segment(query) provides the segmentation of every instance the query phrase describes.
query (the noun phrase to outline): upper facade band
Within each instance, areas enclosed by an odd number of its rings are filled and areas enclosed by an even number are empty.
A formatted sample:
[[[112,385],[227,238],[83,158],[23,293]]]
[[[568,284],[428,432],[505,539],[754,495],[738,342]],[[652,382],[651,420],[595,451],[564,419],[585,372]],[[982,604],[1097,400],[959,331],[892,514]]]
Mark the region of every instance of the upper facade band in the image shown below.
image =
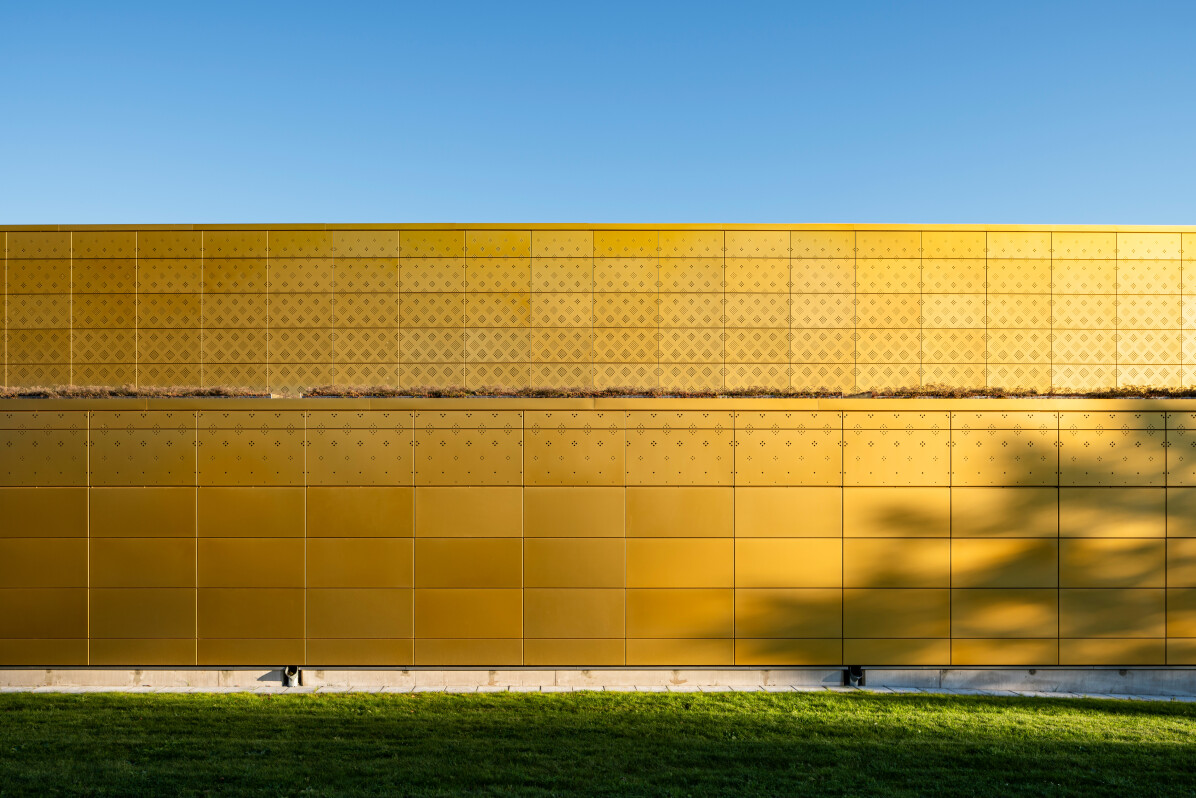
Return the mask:
[[[1119,386],[1181,387],[1196,384],[1196,283],[1196,227],[804,225],[198,225],[194,226],[25,226],[4,228],[4,382],[5,386],[103,385],[236,387],[289,393],[316,386],[734,389],[747,387],[849,391],[942,385],[971,389],[1102,390]]]

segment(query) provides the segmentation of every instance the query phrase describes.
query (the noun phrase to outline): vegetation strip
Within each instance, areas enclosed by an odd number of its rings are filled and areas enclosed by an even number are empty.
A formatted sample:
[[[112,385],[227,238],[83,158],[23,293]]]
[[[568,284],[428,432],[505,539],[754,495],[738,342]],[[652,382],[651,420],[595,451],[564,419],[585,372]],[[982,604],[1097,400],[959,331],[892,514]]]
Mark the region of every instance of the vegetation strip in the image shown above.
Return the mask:
[[[934,385],[857,393],[761,387],[721,390],[690,390],[626,388],[578,388],[426,387],[395,388],[383,386],[363,387],[335,386],[318,386],[292,392],[274,393],[243,388],[178,386],[167,387],[101,386],[66,386],[0,388],[0,399],[107,398],[193,398],[216,397],[245,398],[281,396],[295,398],[315,397],[332,398],[779,398],[802,399],[835,398],[1078,398],[1101,399],[1136,398],[1196,398],[1196,386],[1184,388],[1159,388],[1147,386],[1130,386],[1098,391],[1039,391],[1031,389],[961,388]]]
[[[0,694],[0,795],[205,795],[438,795],[468,793],[488,795],[943,795],[998,796],[1028,793],[1050,796],[1193,795],[1196,791],[1196,705],[1105,700],[812,693],[640,694],[586,692],[564,694],[264,695]]]

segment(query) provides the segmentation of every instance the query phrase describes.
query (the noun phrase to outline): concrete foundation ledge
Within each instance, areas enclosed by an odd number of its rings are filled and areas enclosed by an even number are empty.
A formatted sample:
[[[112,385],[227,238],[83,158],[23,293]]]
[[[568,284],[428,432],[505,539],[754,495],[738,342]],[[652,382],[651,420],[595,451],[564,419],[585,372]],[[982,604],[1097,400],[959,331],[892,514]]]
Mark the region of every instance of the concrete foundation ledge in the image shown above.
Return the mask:
[[[343,691],[499,691],[503,690],[548,691],[621,689],[662,690],[772,690],[837,688],[845,683],[845,671],[839,668],[760,669],[748,668],[669,669],[665,668],[555,669],[312,669],[300,671],[300,686],[306,690]],[[864,668],[863,684],[866,688],[899,690],[1015,692],[1155,696],[1196,696],[1196,667],[1151,668],[1083,668],[1051,667],[1047,668]],[[285,684],[282,669],[20,669],[0,670],[0,690],[193,691],[231,691],[278,690]]]

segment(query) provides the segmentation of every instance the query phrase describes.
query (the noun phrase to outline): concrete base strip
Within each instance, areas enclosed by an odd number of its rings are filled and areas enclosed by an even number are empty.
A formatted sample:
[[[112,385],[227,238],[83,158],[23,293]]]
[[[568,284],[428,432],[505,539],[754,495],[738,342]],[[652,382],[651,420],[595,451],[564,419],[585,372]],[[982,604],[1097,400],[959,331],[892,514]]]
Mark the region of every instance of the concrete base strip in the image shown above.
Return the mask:
[[[776,669],[732,668],[724,669],[592,669],[424,670],[365,669],[349,670],[315,669],[301,671],[299,687],[284,688],[282,669],[0,669],[0,692],[81,692],[104,691],[141,692],[390,692],[567,692],[575,690],[602,690],[692,692],[766,691],[779,692],[828,690],[853,692],[857,689],[846,687],[843,669]],[[864,669],[863,689],[874,692],[974,695],[1003,695],[1196,697],[1196,668],[1116,668]]]

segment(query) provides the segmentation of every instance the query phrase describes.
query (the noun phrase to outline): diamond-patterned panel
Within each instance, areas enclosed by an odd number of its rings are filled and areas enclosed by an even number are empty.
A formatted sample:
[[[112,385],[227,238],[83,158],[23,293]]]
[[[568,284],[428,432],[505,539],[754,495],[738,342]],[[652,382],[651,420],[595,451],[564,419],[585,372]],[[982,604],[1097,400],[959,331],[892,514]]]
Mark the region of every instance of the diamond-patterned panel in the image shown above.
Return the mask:
[[[399,338],[399,364],[414,364],[447,363],[463,364],[465,359],[464,334],[463,329],[414,328],[401,330]]]
[[[77,328],[133,328],[137,318],[135,298],[132,294],[79,294],[74,297],[72,309],[72,325]],[[10,296],[10,327],[12,327],[12,309]]]
[[[1049,330],[1005,329],[990,328],[987,334],[988,360],[998,363],[1040,363],[1049,365],[1052,351],[1052,335]]]
[[[722,363],[704,363],[670,362],[662,361],[660,365],[659,387],[667,389],[684,390],[721,390],[723,386]]]
[[[1057,258],[1052,261],[1052,274],[1053,290],[1055,294],[1115,294],[1117,289],[1117,269],[1115,260],[1073,260]]]
[[[72,233],[72,255],[76,258],[133,258],[137,256],[137,231],[103,231],[91,230]]]
[[[726,231],[724,235],[725,245],[725,254],[728,259],[735,258],[789,258],[791,253],[791,240],[789,231]]]
[[[727,327],[774,328],[788,329],[790,325],[791,306],[791,295],[787,293],[727,293],[724,300],[724,323]]]
[[[265,329],[230,329],[208,328],[203,330],[202,361],[207,368],[219,365],[265,363],[267,358],[267,335]]]
[[[853,363],[855,352],[855,334],[853,328],[794,328],[791,332],[791,351],[790,358],[793,363]]]
[[[931,259],[982,259],[986,257],[987,235],[984,231],[939,231],[927,230],[922,233],[921,245],[923,257]]]
[[[593,293],[593,258],[538,257],[531,260],[531,291],[536,292],[580,292],[588,295]]]
[[[1154,364],[1148,365],[1128,365],[1119,363],[1117,371],[1117,382],[1119,387],[1137,386],[1150,387],[1179,388],[1183,386],[1182,370],[1179,365]]]
[[[492,229],[490,230],[466,230],[465,249],[468,258],[528,258],[531,254],[531,230],[500,230]]]
[[[922,299],[922,324],[927,327],[946,328],[984,328],[986,311],[984,294],[925,294]]]
[[[336,386],[357,387],[383,387],[394,388],[398,386],[398,367],[394,362],[386,363],[367,363],[343,362],[338,359],[333,369],[333,381]]]
[[[137,324],[139,328],[193,328],[198,329],[201,325],[201,294],[139,294],[137,298]]]
[[[136,352],[136,335],[133,329],[91,329],[77,328],[72,331],[71,359],[74,364],[134,364]],[[13,339],[10,335],[9,351],[11,360],[15,352]],[[40,331],[24,331],[27,333]],[[87,384],[98,384],[91,382]]]
[[[465,277],[466,263],[464,258],[445,258],[422,257],[418,258],[404,258],[399,260],[399,272],[400,290],[404,293],[462,293],[465,289]]]
[[[505,293],[524,292],[531,290],[531,259],[527,257],[471,257],[467,260],[466,271],[466,292],[501,292]]]
[[[795,361],[791,367],[791,389],[800,390],[839,392],[852,392],[855,387],[854,367],[850,364],[838,364],[821,362],[815,363],[800,363]]]
[[[400,230],[399,235],[399,257],[404,258],[463,258],[465,254],[465,233],[461,230]]]
[[[987,323],[990,328],[1015,328],[1019,329],[1050,328],[1052,305],[1050,295],[1030,294],[989,294],[987,302]]]
[[[329,328],[271,328],[268,337],[269,364],[280,365],[305,363],[312,364],[329,364],[333,362],[333,330]]]
[[[529,327],[531,320],[531,294],[525,293],[466,293],[466,327]]]
[[[54,363],[69,363],[71,358],[71,331],[67,329],[9,329],[7,335],[7,347],[9,364]]]
[[[69,259],[15,259],[10,257],[7,261],[7,291],[11,294],[66,294],[72,290],[71,270],[72,264]]]
[[[756,388],[787,389],[791,384],[790,378],[791,370],[787,363],[726,363],[723,378],[725,388],[730,390]]]
[[[395,364],[398,360],[398,332],[394,327],[380,328],[345,328],[337,327],[334,336],[334,359],[337,364],[346,363]]]
[[[693,230],[679,231],[661,230],[658,242],[660,258],[722,258],[724,253],[724,233],[720,231],[701,231]]]
[[[924,363],[984,363],[986,350],[985,333],[982,329],[938,329],[926,327],[922,329],[921,348],[921,358]]]
[[[1052,235],[1048,232],[1026,232],[992,231],[987,233],[987,247],[989,259],[1023,259],[1050,260]]]
[[[1181,293],[1182,277],[1182,262],[1178,259],[1165,260],[1131,259],[1122,258],[1118,260],[1118,294],[1177,294]]]
[[[1179,329],[1181,325],[1181,303],[1179,295],[1143,295],[1119,294],[1117,302],[1116,322],[1119,329],[1155,330]]]
[[[1181,338],[1179,330],[1120,330],[1117,336],[1117,363],[1142,365],[1147,364],[1170,364],[1177,365],[1181,363]]]
[[[851,293],[855,291],[856,275],[856,266],[854,258],[795,258],[791,260],[790,277],[792,293]]]
[[[1054,329],[1114,329],[1116,310],[1115,304],[1116,298],[1112,294],[1106,295],[1062,294],[1056,293],[1053,298],[1052,318]]]
[[[333,263],[335,291],[338,295],[349,293],[395,293],[399,286],[399,267],[397,258],[364,257],[344,258],[338,257]]]
[[[139,259],[136,263],[137,287],[138,293],[199,293],[202,289],[202,262],[195,258],[154,258],[152,259]]]
[[[725,360],[729,363],[774,363],[787,365],[789,361],[790,345],[790,334],[788,330],[772,329],[728,328],[725,333]]]
[[[531,234],[532,238],[532,255],[536,258],[578,258],[591,259],[594,254],[594,233],[590,230],[533,230]]]
[[[868,363],[911,363],[916,366],[920,359],[920,331],[916,329],[905,330],[893,329],[870,329],[857,331],[856,336],[857,362],[861,364]]]
[[[183,364],[198,363],[201,350],[201,334],[199,329],[140,329],[137,336],[137,364]],[[185,384],[176,382],[169,384],[176,385]]]
[[[333,253],[338,260],[338,268],[343,259],[392,259],[398,256],[398,231],[392,230],[333,230],[332,235]]]
[[[464,293],[430,293],[410,294],[405,292],[400,294],[399,320],[401,328],[427,328],[432,327],[461,329],[464,325],[465,299]]]
[[[615,230],[600,230],[593,233],[594,250],[593,254],[596,259],[617,259],[650,257],[654,258],[658,255],[659,235],[658,231],[644,230],[621,231]]]
[[[854,259],[856,232],[848,230],[803,230],[792,232],[790,244],[793,259]]]
[[[350,293],[342,294],[338,292],[335,299],[335,323],[338,328],[345,327],[349,328],[362,327],[387,327],[393,329],[398,328],[398,302],[396,293]]]
[[[723,359],[723,332],[721,328],[661,328],[659,335],[659,357],[662,362],[701,363],[716,363],[721,367]]]
[[[877,259],[875,258],[887,259],[896,258],[905,259],[921,257],[921,231],[857,231],[856,236],[856,250],[858,258]]]
[[[656,328],[608,328],[594,327],[594,358],[596,363],[656,363],[659,347]]]
[[[868,363],[860,362],[856,368],[855,387],[859,390],[896,390],[917,387],[921,384],[918,363]]]
[[[724,262],[722,258],[696,258],[663,258],[659,260],[658,271],[659,288],[661,292],[691,293],[701,293],[722,292],[724,288]]]
[[[202,324],[205,329],[216,328],[265,328],[267,321],[267,294],[204,294],[202,304]]]
[[[13,231],[7,233],[7,253],[9,259],[37,259],[46,258],[69,259],[72,255],[72,233],[52,231]]]
[[[1052,262],[1049,258],[999,259],[988,259],[986,268],[987,290],[991,294],[1050,294],[1052,290]]]
[[[1030,389],[1041,391],[1049,390],[1051,386],[1051,366],[1042,364],[1023,364],[989,363],[986,372],[986,386],[991,389],[998,388],[1007,390]]]
[[[530,361],[534,363],[555,364],[563,363],[586,364],[587,368],[593,354],[593,331],[588,327],[581,328],[571,327],[535,327],[529,331],[529,351]]]
[[[76,259],[72,265],[72,289],[75,294],[86,293],[112,293],[131,294],[135,291],[137,283],[138,262],[131,259]],[[199,259],[187,260],[179,259],[171,263],[193,264],[198,275]],[[154,261],[150,261],[149,268],[153,268]],[[10,269],[10,291],[12,291],[11,282],[11,266]],[[199,291],[198,287],[189,290]]]
[[[725,262],[724,275],[725,290],[729,293],[788,293],[790,289],[790,260],[786,258],[752,258],[728,257]]]
[[[214,230],[203,232],[203,242],[205,263],[211,258],[224,259],[264,259],[268,254],[267,232],[263,230]]]
[[[921,261],[917,259],[901,258],[866,258],[862,257],[856,260],[856,289],[862,293],[907,294],[912,293],[919,293],[921,289]]]
[[[1052,233],[1052,250],[1054,259],[1080,260],[1093,259],[1115,259],[1117,255],[1117,234],[1112,232],[1085,232],[1066,231]]]
[[[655,388],[659,386],[659,381],[656,364],[652,363],[618,363],[596,362],[594,367],[593,388],[611,388],[630,387]]]
[[[9,330],[18,329],[38,329],[69,328],[71,320],[71,294],[10,294],[7,298],[7,325]]]
[[[530,363],[530,331],[526,328],[467,328],[465,332],[465,341],[466,363],[472,366],[484,363]]]
[[[922,262],[921,280],[923,294],[985,294],[987,281],[987,262],[982,259],[967,259],[925,258]]]
[[[636,258],[628,257],[619,258],[613,257],[595,258],[593,265],[593,291],[598,292],[639,292],[654,293],[658,288],[658,260],[654,258],[640,257]]]
[[[658,322],[657,293],[599,293],[594,295],[593,323],[595,327],[640,327],[655,326]]]
[[[1053,345],[1053,359],[1055,363],[1101,363],[1114,364],[1116,355],[1116,334],[1110,330],[1063,330],[1054,332]]]
[[[251,293],[264,294],[267,289],[267,279],[268,267],[266,258],[211,258],[205,256],[203,267],[203,294]]]

